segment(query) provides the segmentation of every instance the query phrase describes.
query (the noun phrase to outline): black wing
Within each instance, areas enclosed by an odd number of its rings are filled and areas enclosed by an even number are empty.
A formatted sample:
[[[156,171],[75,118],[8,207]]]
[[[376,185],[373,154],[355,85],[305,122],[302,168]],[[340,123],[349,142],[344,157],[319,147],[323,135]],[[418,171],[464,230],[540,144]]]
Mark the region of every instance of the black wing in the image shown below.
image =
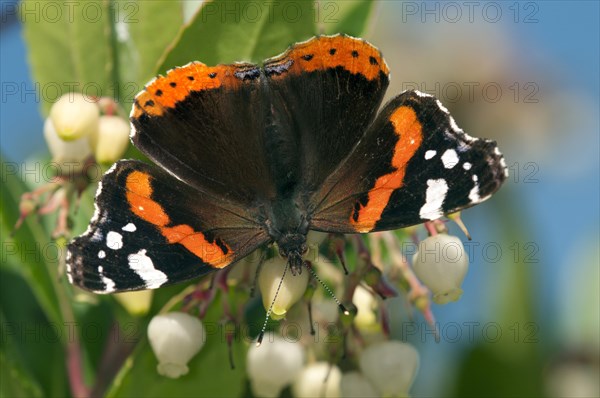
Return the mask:
[[[281,55],[265,61],[264,72],[266,81],[265,96],[271,103],[271,117],[270,134],[277,145],[277,156],[272,159],[279,194],[284,196],[295,189],[300,192],[309,193],[317,189],[325,179],[348,154],[358,141],[375,116],[388,84],[388,69],[379,51],[364,40],[342,35],[330,36],[319,36],[293,46]]]
[[[354,150],[329,177],[311,201],[314,208],[311,221],[311,228],[316,230],[348,233],[377,231],[395,229],[433,220],[484,201],[497,191],[508,175],[504,160],[495,142],[470,137],[460,129],[443,105],[432,96],[410,90],[391,100],[383,109]]]
[[[225,202],[221,203],[174,178],[159,168],[137,161],[119,161],[103,178],[96,194],[96,212],[87,231],[68,245],[67,272],[71,282],[87,290],[102,293],[156,288],[194,278],[236,262],[269,240],[268,234],[254,220],[255,215],[229,205]]]

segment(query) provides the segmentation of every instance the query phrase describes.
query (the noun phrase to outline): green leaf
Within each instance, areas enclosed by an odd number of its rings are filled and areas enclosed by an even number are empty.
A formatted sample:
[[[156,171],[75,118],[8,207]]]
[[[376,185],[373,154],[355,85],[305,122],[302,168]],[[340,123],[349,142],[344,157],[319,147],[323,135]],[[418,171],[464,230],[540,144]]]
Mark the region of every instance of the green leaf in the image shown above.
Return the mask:
[[[266,1],[252,2],[217,0],[210,2],[205,2],[195,17],[182,31],[160,63],[159,72],[163,73],[168,69],[198,60],[210,65],[240,61],[258,62],[281,52],[295,42],[305,40],[315,34],[314,11],[314,2],[305,0],[270,2]]]
[[[15,341],[15,336],[11,333],[15,330],[9,330],[14,325],[6,319],[2,310],[0,308],[0,321],[2,325],[2,339],[0,342],[0,380],[3,380],[0,384],[0,397],[38,397],[42,396],[42,391],[38,384],[24,367],[21,363],[19,356],[16,352]]]
[[[0,397],[39,397],[43,396],[42,392],[39,386],[19,365],[19,364],[12,361],[5,355],[4,350],[0,350],[0,379],[3,381],[0,384]]]
[[[68,385],[62,343],[67,340],[59,327],[63,326],[49,321],[43,312],[33,294],[31,287],[20,275],[5,268],[0,268],[0,323],[2,331],[2,339],[0,339],[0,354],[5,356],[4,363],[0,364],[0,368],[7,366],[11,374],[11,378],[5,378],[1,372],[0,384],[4,384],[6,380],[12,379],[16,382],[8,390],[13,391],[30,391],[20,396],[65,396],[68,392]],[[5,391],[6,396],[15,396]],[[41,395],[38,390],[42,391]]]
[[[116,10],[115,37],[118,65],[118,72],[120,83],[120,102],[124,104],[131,104],[133,98],[155,74],[159,57],[164,53],[168,45],[174,40],[181,28],[183,21],[183,11],[181,2],[172,0],[144,1],[117,0],[115,4]]]
[[[235,337],[233,346],[235,369],[230,368],[227,345],[219,320],[223,311],[218,298],[211,305],[209,312],[203,321],[207,334],[207,341],[200,351],[188,364],[189,370],[188,374],[178,379],[171,379],[158,375],[156,370],[158,362],[146,338],[140,342],[136,350],[127,361],[108,392],[107,397],[130,397],[134,396],[155,397],[175,396],[180,397],[210,397],[223,396],[230,397],[241,396],[246,378],[245,365],[245,357],[247,349],[243,336]],[[238,296],[238,302],[243,302]]]
[[[324,31],[328,34],[345,33],[353,36],[360,37],[364,32],[370,15],[375,4],[373,0],[343,0],[345,1],[327,2],[322,3],[319,13],[321,23]]]
[[[24,35],[29,52],[28,56],[33,78],[39,85],[43,113],[47,113],[51,104],[62,94],[73,91],[82,92],[88,96],[112,95],[112,60],[110,52],[109,39],[111,14],[108,2],[99,0],[83,2],[54,2],[51,6],[43,7],[43,3],[37,0],[25,0],[22,6],[24,25]]]
[[[51,278],[53,277],[48,267],[58,267],[57,249],[56,245],[50,238],[39,223],[30,216],[12,238],[10,235],[19,216],[19,203],[21,194],[26,192],[26,187],[13,172],[19,170],[24,165],[6,162],[0,154],[0,164],[2,172],[2,181],[3,187],[0,191],[1,204],[0,209],[0,230],[4,239],[2,243],[2,258],[0,262],[0,266],[9,268],[19,273],[30,285],[39,303],[49,319],[57,324],[62,324],[62,319],[57,298]]]

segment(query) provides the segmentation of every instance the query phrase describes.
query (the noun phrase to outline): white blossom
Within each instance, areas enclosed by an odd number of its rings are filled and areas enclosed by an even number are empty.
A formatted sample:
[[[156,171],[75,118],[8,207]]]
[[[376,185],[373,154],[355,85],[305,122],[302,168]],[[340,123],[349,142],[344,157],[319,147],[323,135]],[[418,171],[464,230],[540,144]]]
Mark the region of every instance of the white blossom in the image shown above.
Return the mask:
[[[360,398],[379,397],[379,394],[369,381],[362,373],[354,371],[354,372],[343,373],[341,380],[341,397],[346,398]]]
[[[148,326],[148,337],[152,348],[159,362],[157,369],[158,373],[164,376],[172,378],[177,378],[188,373],[189,370],[187,364],[191,358],[197,354],[204,344],[206,338],[206,334],[202,323],[199,319],[188,314],[180,312],[173,312],[153,317]]]
[[[326,362],[317,362],[309,365],[303,369],[295,380],[292,386],[292,392],[294,397],[299,398],[309,398],[318,397],[335,398],[340,397],[340,384],[342,376],[338,367]]]
[[[301,274],[293,275],[288,267],[288,269],[280,288],[273,306],[271,316],[275,319],[279,319],[283,318],[291,306],[301,299],[308,285],[309,273],[305,268]],[[286,260],[278,257],[273,259],[268,261],[262,266],[258,279],[258,283],[262,296],[264,306],[267,311],[273,301],[286,266]]]
[[[463,292],[461,286],[468,269],[469,261],[463,245],[459,238],[445,234],[440,234],[426,238],[420,242],[418,251],[413,258],[413,269],[418,278],[432,291],[434,303],[445,304],[452,301],[457,301],[461,296]]]
[[[127,148],[129,141],[129,136],[130,126],[123,118],[116,116],[101,116],[99,122],[98,133],[95,148],[95,158],[100,163],[113,163],[120,159]]]
[[[267,334],[260,346],[252,344],[249,349],[247,357],[247,370],[254,396],[267,397],[278,397],[283,388],[294,380],[302,369],[304,362],[304,351],[300,342],[288,340],[280,336],[272,334]]]
[[[100,115],[100,111],[98,106],[93,100],[78,93],[67,93],[60,97],[52,106],[50,110],[50,117],[58,135],[62,139],[66,141],[76,140],[83,137],[94,137],[97,133]]]
[[[418,353],[414,347],[408,344],[396,341],[385,341],[368,346],[361,354],[359,359],[360,367],[362,372],[376,390],[383,396],[390,397],[401,397],[408,396],[408,392],[414,380],[417,370],[419,361],[419,357]]]

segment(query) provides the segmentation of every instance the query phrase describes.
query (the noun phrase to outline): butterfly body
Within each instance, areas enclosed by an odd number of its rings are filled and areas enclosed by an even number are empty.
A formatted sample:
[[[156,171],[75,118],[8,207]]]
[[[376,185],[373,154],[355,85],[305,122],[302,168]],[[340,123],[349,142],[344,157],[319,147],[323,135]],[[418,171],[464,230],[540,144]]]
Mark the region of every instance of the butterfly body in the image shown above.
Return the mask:
[[[87,231],[68,246],[67,269],[70,280],[80,287],[100,293],[154,288],[191,279],[235,263],[259,247],[275,242],[294,273],[301,270],[308,230],[336,233],[364,233],[401,228],[433,220],[484,201],[497,191],[507,176],[507,168],[495,142],[470,137],[458,127],[446,108],[430,95],[414,91],[403,92],[379,109],[389,82],[389,70],[380,52],[366,41],[342,35],[316,37],[293,46],[279,56],[266,60],[262,66],[245,63],[211,66],[196,62],[174,69],[150,82],[136,98],[131,114],[132,143],[153,161],[154,165],[132,160],[119,160],[103,178],[96,194],[96,212]]]

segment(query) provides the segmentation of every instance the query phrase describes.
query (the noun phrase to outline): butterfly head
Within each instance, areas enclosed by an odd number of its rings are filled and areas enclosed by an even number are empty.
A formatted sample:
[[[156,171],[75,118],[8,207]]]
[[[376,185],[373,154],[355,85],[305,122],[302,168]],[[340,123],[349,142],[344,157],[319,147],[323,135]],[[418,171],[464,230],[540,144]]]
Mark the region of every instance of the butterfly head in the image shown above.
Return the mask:
[[[302,234],[287,234],[280,238],[277,242],[280,254],[287,259],[292,275],[301,274],[304,263],[303,257],[306,253],[308,249],[306,242],[306,235]]]

